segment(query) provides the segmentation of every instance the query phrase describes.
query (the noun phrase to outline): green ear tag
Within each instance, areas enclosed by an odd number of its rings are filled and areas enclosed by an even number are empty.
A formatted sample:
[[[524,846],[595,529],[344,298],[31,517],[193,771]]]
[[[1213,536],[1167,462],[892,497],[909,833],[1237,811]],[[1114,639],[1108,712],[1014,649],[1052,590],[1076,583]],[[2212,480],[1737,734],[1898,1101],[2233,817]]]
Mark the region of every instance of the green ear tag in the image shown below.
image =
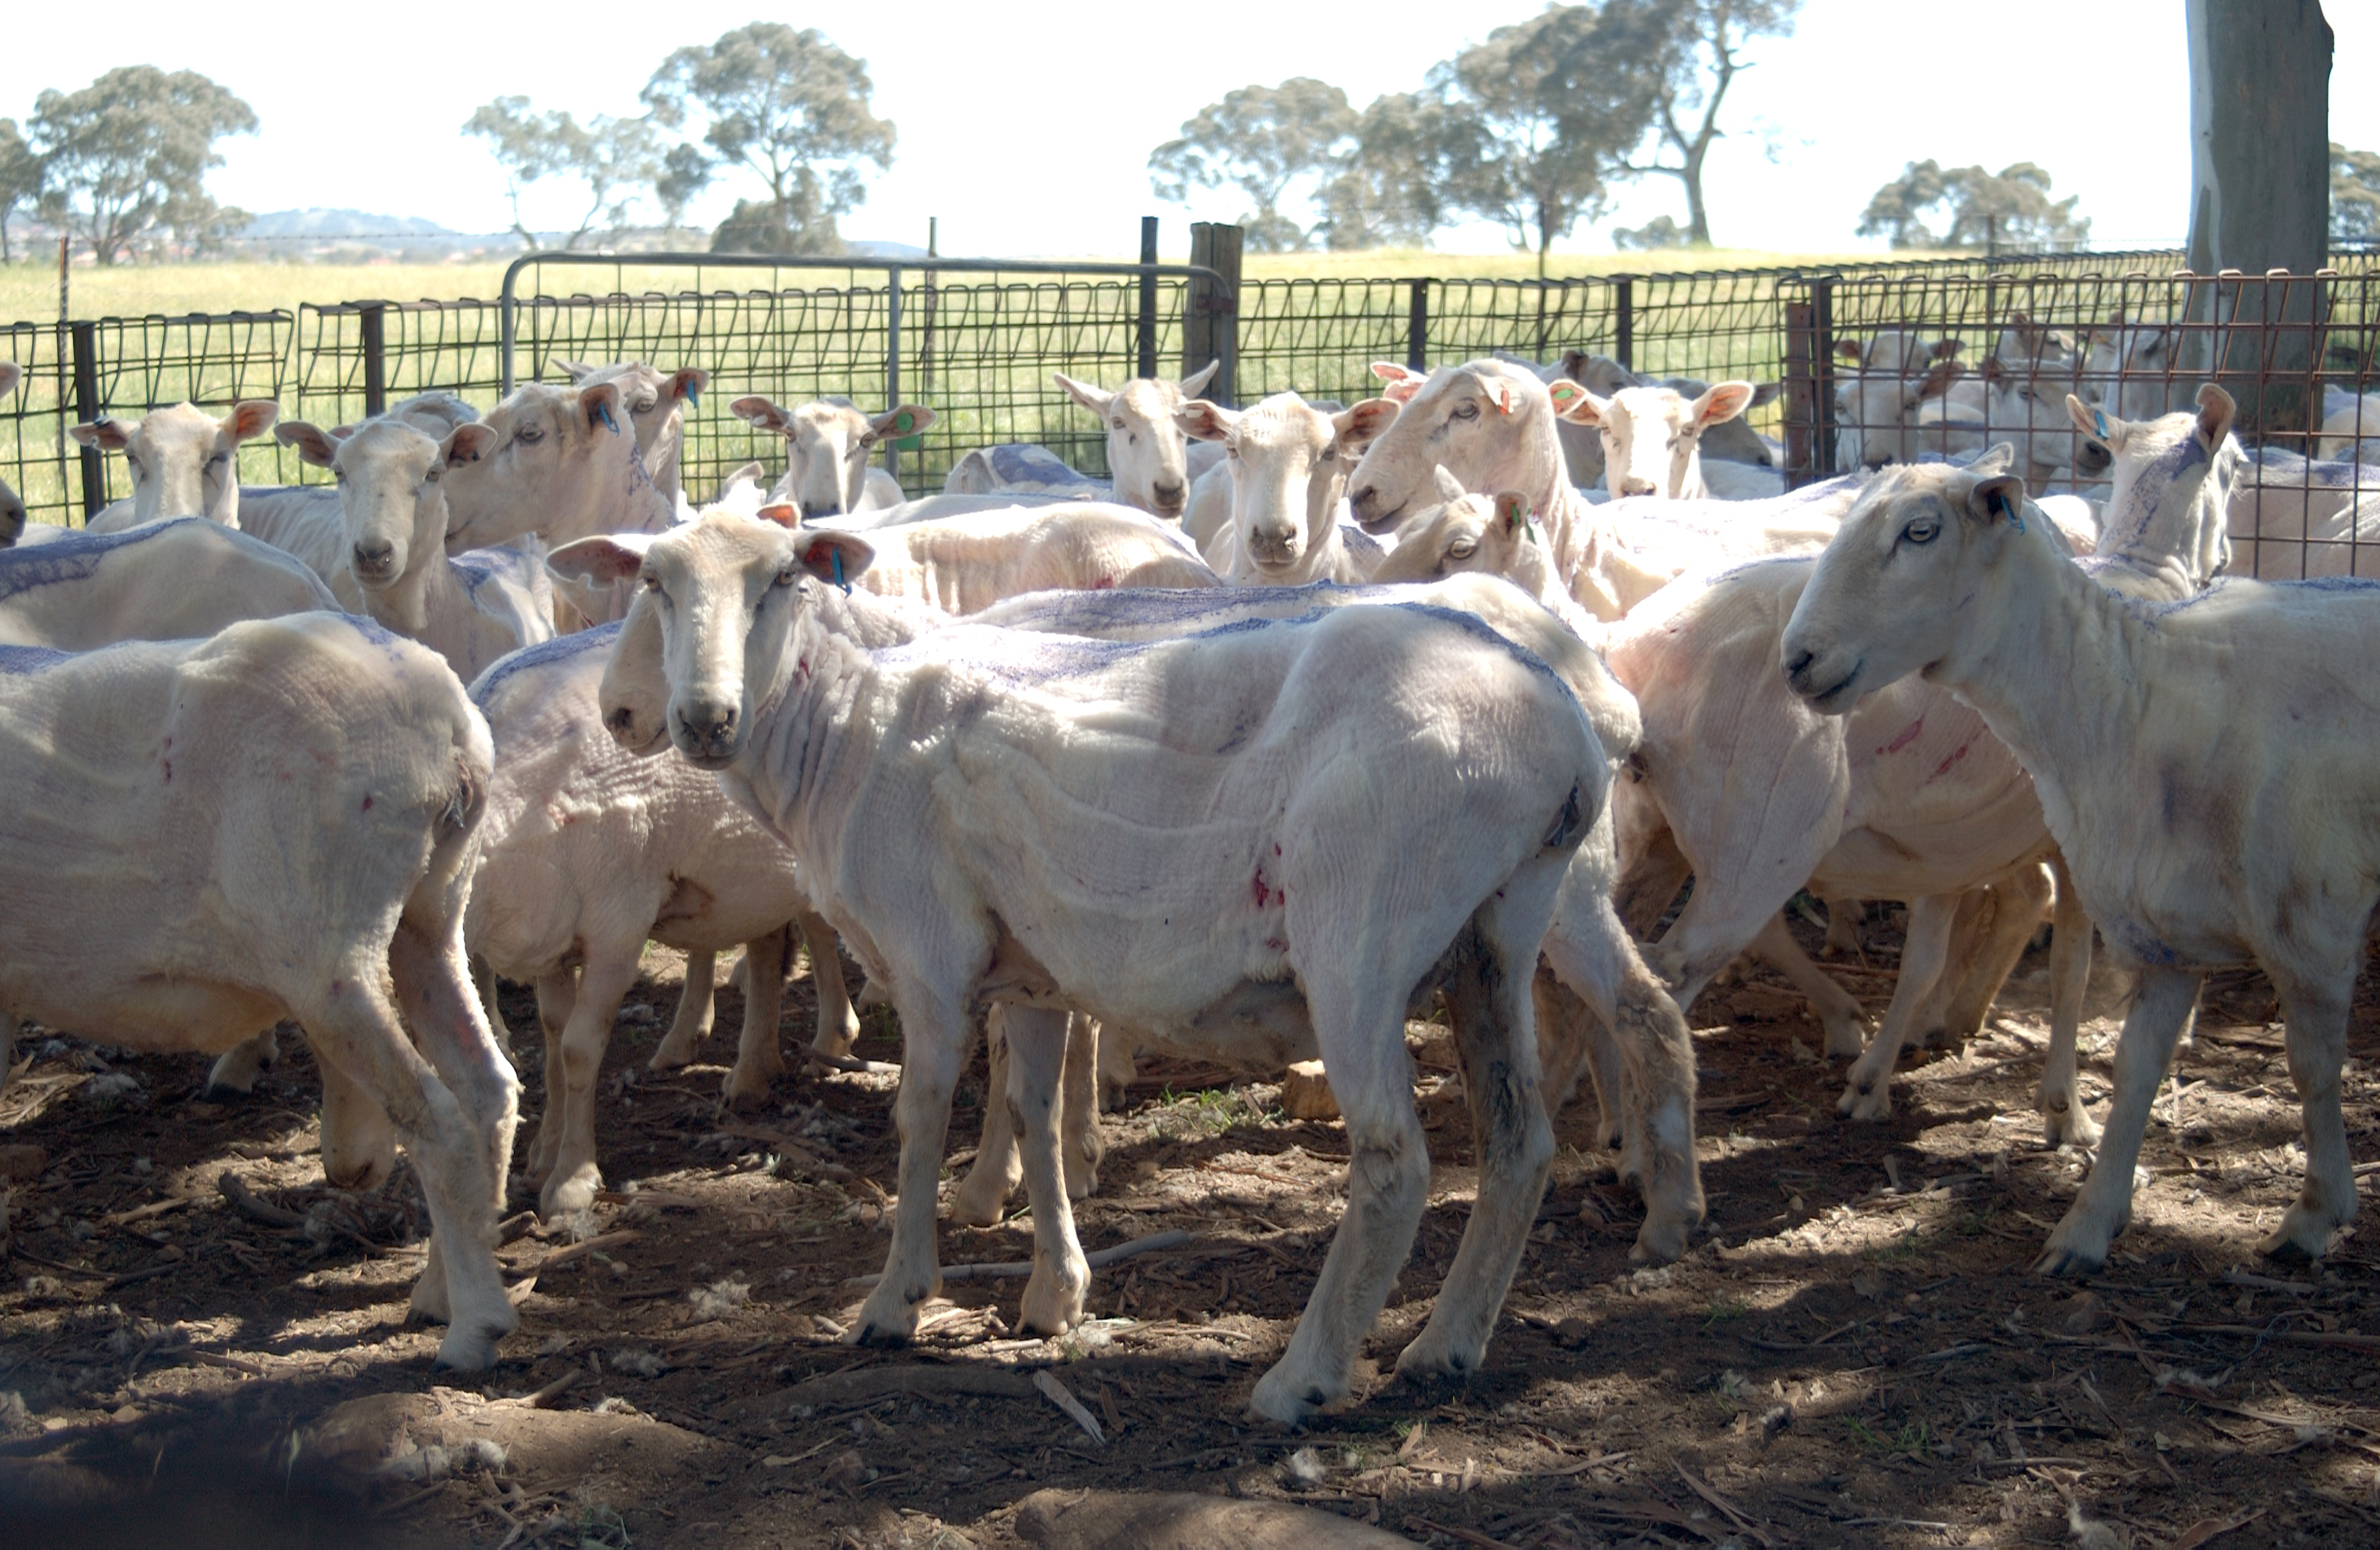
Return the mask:
[[[910,434],[915,429],[915,417],[906,411],[903,411],[895,416],[894,427],[897,433],[905,436]]]

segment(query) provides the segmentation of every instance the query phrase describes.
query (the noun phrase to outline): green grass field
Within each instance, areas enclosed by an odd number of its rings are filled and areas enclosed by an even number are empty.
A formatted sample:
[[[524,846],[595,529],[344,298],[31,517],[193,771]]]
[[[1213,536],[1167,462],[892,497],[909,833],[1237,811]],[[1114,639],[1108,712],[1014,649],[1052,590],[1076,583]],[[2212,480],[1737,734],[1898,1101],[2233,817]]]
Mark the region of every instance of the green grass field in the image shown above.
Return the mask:
[[[77,319],[274,309],[352,300],[496,297],[505,264],[488,262],[344,265],[273,262],[176,263],[73,268],[69,277],[69,315]],[[1251,279],[1374,278],[1535,279],[1536,260],[1530,254],[1454,255],[1415,249],[1249,256],[1243,273]],[[1876,261],[1876,253],[1778,253],[1750,248],[1649,253],[1566,252],[1553,254],[1547,271],[1552,278]],[[0,322],[54,322],[59,315],[55,263],[18,261],[0,267]],[[669,289],[670,270],[632,270],[635,282]],[[1099,261],[1130,261],[1129,256],[1112,256]]]

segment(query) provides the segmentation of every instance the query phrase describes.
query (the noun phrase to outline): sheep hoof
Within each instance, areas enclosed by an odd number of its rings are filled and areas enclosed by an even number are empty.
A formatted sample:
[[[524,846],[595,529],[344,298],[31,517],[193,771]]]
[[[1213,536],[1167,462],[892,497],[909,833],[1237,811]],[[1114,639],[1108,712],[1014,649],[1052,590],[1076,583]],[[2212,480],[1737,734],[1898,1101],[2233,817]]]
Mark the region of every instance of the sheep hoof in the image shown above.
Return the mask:
[[[1655,1265],[1672,1263],[1684,1254],[1692,1225],[1684,1216],[1658,1216],[1649,1214],[1630,1251],[1631,1261]]]
[[[2317,1214],[2295,1205],[2285,1215],[2278,1229],[2257,1244],[2260,1255],[2285,1264],[2304,1264],[2322,1259],[2328,1252],[2334,1229]]]
[[[1477,1368],[1483,1352],[1468,1352],[1456,1349],[1451,1338],[1439,1336],[1434,1326],[1428,1326],[1400,1353],[1394,1368],[1399,1378],[1419,1385],[1438,1385],[1451,1379],[1460,1379]]]
[[[858,1317],[842,1338],[844,1344],[867,1347],[903,1347],[911,1343],[917,1319],[917,1302],[932,1293],[929,1290],[915,1302],[887,1292],[887,1283],[881,1281],[863,1305]]]
[[[1865,1052],[1868,1041],[1864,1029],[1837,1023],[1828,1025],[1825,1047],[1828,1058],[1837,1060],[1855,1060]]]
[[[1000,1182],[996,1178],[988,1179],[984,1186],[977,1186],[977,1174],[971,1173],[951,1198],[950,1218],[956,1224],[973,1228],[987,1228],[996,1225],[1002,1217],[1008,1192],[1003,1189],[995,1193],[993,1187]]]
[[[545,1183],[540,1195],[540,1215],[543,1219],[551,1221],[591,1207],[596,1193],[601,1187],[601,1177],[596,1165],[590,1161],[565,1173],[558,1169]]]
[[[1050,1338],[1062,1334],[1082,1323],[1088,1278],[1087,1267],[1080,1263],[1062,1270],[1037,1263],[1020,1305],[1021,1328]]]
[[[2099,1129],[2084,1108],[2078,1103],[2062,1109],[2052,1108],[2043,1109],[2046,1144],[2053,1149],[2072,1146],[2087,1149],[2096,1145],[2100,1138]]]
[[[722,1084],[722,1097],[731,1109],[747,1111],[764,1106],[771,1098],[771,1083],[766,1075],[747,1072],[739,1068],[731,1071]]]
[[[1856,1081],[1845,1092],[1838,1105],[1839,1114],[1860,1122],[1876,1122],[1890,1120],[1889,1083],[1880,1082],[1864,1085]]]
[[[433,1364],[436,1368],[459,1371],[482,1371],[495,1364],[498,1353],[498,1341],[510,1326],[485,1326],[472,1328],[453,1327],[441,1345]]]
[[[1287,1372],[1288,1358],[1267,1373],[1254,1387],[1248,1411],[1254,1417],[1291,1429],[1301,1424],[1307,1417],[1346,1391],[1343,1384],[1332,1387]]]

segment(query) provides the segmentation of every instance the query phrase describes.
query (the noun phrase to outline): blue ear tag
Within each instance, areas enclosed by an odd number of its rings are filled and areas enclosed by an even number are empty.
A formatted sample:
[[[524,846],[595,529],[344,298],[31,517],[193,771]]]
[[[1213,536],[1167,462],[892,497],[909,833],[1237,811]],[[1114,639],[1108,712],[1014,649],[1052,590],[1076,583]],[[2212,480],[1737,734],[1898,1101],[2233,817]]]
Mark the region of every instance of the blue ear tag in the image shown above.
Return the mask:
[[[685,397],[689,406],[699,408],[700,391],[698,388],[690,388],[685,393]]]
[[[615,434],[619,430],[608,402],[599,401],[598,406],[601,417],[610,430]]]
[[[830,549],[832,582],[847,596],[851,593],[850,584],[844,579],[843,563],[840,549]]]
[[[2107,439],[2109,433],[2107,422],[2103,411],[2095,409],[2094,414],[2097,433],[2102,440]]]
[[[2026,530],[2020,508],[2008,502],[2004,496],[1996,493],[1992,499],[1998,509],[2010,522],[2017,532],[2022,533]]]

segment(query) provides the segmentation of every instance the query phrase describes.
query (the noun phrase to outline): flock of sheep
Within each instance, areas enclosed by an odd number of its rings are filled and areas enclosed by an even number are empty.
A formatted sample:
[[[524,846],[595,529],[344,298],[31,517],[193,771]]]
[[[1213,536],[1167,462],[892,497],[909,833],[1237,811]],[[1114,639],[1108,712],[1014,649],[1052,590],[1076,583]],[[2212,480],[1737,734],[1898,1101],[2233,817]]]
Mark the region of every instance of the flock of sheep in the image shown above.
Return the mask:
[[[1097,1092],[1143,1048],[1194,1053],[1258,1072],[1319,1054],[1351,1143],[1347,1212],[1287,1351],[1254,1392],[1256,1412],[1289,1423],[1334,1400],[1414,1240],[1430,1172],[1403,1036],[1408,1014],[1443,1000],[1461,1059],[1482,1177],[1458,1256],[1400,1372],[1426,1379],[1478,1365],[1548,1180],[1555,1109],[1589,1076],[1608,1142],[1646,1201],[1639,1256],[1675,1257],[1702,1215],[1686,1006],[1747,951],[1801,986],[1850,1072],[1842,1111],[1878,1119],[1904,1044],[1968,1035],[2054,905],[2052,1044],[2039,1095],[2048,1141],[2101,1150],[2042,1267],[2095,1269],[2124,1224],[2149,1104],[2209,969],[2252,961],[2274,980],[2305,1114],[2306,1186],[2265,1249],[2320,1256],[2356,1207],[2338,1094],[2349,1004],[2380,880],[2380,707],[2361,667],[2380,632],[2380,591],[2350,579],[2274,585],[2224,578],[2234,539],[2361,535],[2357,478],[2250,458],[2219,389],[2166,415],[2162,374],[2124,375],[2147,330],[2110,331],[2105,403],[2050,388],[2086,376],[2076,341],[2016,321],[1966,398],[1959,343],[1887,332],[1855,348],[1840,381],[1847,473],[1788,494],[1742,415],[1752,383],[1645,382],[1599,357],[1377,369],[1384,395],[1343,408],[1281,394],[1238,411],[1196,396],[1208,379],[1062,387],[1106,425],[1111,479],[1095,484],[1032,446],[970,453],[941,493],[907,501],[873,457],[932,411],[736,399],[735,414],[785,440],[786,474],[743,470],[698,513],[678,489],[683,413],[708,376],[626,361],[520,388],[486,414],[432,394],[353,427],[279,423],[269,401],[75,427],[126,461],[133,494],[79,531],[24,527],[0,558],[0,783],[13,793],[0,853],[0,1050],[25,1020],[115,1046],[216,1054],[215,1083],[247,1088],[290,1019],[319,1056],[324,1172],[338,1185],[377,1184],[407,1147],[433,1223],[413,1310],[448,1326],[440,1361],[481,1369],[516,1322],[492,1250],[512,1160],[517,1090],[492,976],[535,986],[548,1088],[525,1167],[549,1215],[585,1207],[600,1186],[594,1083],[648,939],[689,954],[685,995],[653,1064],[684,1064],[710,1029],[714,957],[740,947],[747,1014],[726,1099],[756,1102],[784,1070],[776,1013],[798,940],[819,987],[818,1055],[843,1057],[857,1029],[837,941],[900,1016],[899,1202],[889,1261],[850,1338],[900,1342],[938,1285],[935,1202],[953,1094],[986,1011],[997,1100],[953,1216],[996,1221],[1020,1178],[1034,1208],[1024,1325],[1051,1334],[1082,1319],[1089,1276],[1068,1204],[1098,1187]],[[1873,899],[1910,904],[1901,973],[1880,1028],[1795,945],[1779,912],[1803,890],[1839,910]],[[2103,1137],[2077,1092],[2075,1041],[2094,928],[2139,976]],[[241,490],[237,444],[270,430],[334,484]]]

